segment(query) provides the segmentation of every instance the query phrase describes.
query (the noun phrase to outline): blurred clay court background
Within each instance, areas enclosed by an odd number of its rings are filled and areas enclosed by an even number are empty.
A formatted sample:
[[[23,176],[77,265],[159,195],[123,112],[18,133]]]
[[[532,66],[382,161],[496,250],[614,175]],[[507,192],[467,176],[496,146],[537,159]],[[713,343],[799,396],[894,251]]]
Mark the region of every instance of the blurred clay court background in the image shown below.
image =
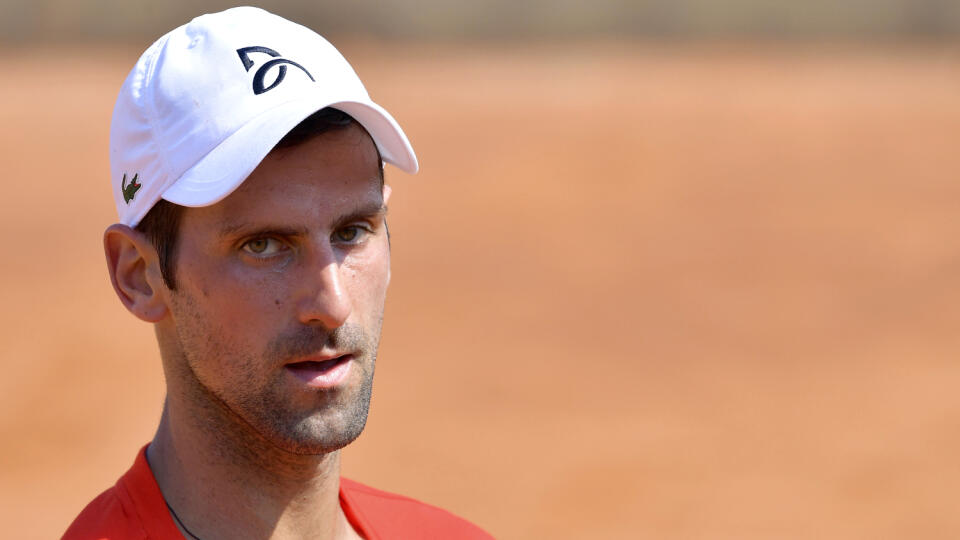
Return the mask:
[[[341,48],[377,99],[401,121],[420,156],[423,172],[414,178],[392,170],[393,278],[370,421],[364,435],[344,452],[345,475],[448,508],[505,539],[655,538],[660,539],[952,539],[960,537],[960,119],[960,4],[946,0],[767,2],[754,1],[428,2],[370,1],[348,3],[263,2],[263,6],[316,28]],[[164,394],[153,329],[124,312],[109,284],[100,245],[102,230],[114,220],[106,148],[115,93],[140,52],[158,35],[200,13],[227,7],[223,2],[160,3],[36,1],[0,1],[0,227],[5,231],[0,284],[0,517],[7,539],[57,538],[84,505],[125,471],[156,426]]]

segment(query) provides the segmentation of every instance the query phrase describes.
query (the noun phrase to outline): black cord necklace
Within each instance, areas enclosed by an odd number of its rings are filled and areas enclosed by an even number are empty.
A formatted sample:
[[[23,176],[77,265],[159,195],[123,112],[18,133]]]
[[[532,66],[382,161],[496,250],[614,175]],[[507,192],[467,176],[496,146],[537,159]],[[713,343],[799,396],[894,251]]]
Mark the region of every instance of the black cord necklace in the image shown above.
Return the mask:
[[[171,514],[182,529],[191,537],[195,540],[201,540],[200,538],[189,530],[176,513],[166,500],[165,501],[166,505]]]

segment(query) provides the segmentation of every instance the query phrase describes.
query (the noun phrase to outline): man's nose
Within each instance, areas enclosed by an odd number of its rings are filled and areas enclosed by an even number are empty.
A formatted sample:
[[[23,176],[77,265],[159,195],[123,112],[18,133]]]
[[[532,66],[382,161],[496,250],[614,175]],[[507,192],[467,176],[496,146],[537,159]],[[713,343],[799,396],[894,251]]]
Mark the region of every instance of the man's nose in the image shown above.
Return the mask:
[[[310,285],[306,297],[302,302],[300,310],[300,321],[306,324],[320,324],[329,331],[341,326],[347,321],[352,309],[350,299],[345,288],[341,264],[333,257],[325,257],[313,264],[310,272],[311,276],[307,281]]]

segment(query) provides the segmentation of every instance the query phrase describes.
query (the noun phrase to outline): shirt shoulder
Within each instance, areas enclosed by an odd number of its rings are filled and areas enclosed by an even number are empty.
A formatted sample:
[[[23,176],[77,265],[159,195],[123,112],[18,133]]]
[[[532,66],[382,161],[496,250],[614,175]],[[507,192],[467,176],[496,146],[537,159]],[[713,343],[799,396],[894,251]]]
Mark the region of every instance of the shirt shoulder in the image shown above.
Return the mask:
[[[492,540],[491,535],[475,525],[447,511],[416,500],[411,498],[379,490],[345,478],[341,478],[340,493],[341,505],[348,518],[368,540],[395,538],[413,539],[443,539]]]
[[[117,493],[117,485],[106,490],[88,504],[76,518],[63,536],[62,540],[140,540],[148,538],[146,534],[135,515],[131,515],[130,509],[126,508]]]
[[[119,479],[115,485],[102,493],[87,505],[72,523],[61,540],[139,540],[177,538],[181,536],[166,509],[166,505],[146,458],[146,445],[140,451],[130,469]]]

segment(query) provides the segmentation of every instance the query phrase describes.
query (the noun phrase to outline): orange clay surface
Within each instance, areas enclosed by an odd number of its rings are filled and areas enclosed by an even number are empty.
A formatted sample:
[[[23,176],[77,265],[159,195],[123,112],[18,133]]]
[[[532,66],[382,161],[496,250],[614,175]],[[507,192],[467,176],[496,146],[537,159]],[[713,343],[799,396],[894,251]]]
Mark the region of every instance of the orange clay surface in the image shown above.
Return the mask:
[[[855,539],[960,537],[960,106],[960,53],[956,47],[894,48],[630,45],[466,47],[348,43],[343,47],[375,98],[401,119],[421,159],[422,173],[414,178],[390,169],[394,268],[370,421],[364,435],[343,453],[346,475],[446,507],[505,539]],[[110,115],[117,91],[139,48],[0,51],[0,180],[2,188],[0,279],[0,518],[5,539],[57,538],[83,506],[124,472],[157,423],[165,389],[151,327],[126,314],[109,286],[100,245],[101,232],[113,219],[107,152]]]

